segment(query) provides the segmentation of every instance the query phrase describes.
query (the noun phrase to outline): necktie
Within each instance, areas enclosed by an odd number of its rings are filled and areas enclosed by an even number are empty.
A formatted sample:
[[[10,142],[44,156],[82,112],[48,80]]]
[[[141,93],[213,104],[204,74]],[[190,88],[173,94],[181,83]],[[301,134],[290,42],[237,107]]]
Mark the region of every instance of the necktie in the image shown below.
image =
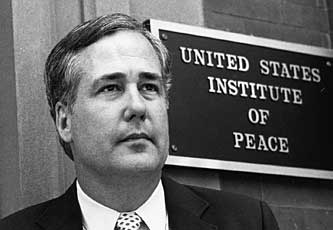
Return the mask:
[[[115,230],[150,230],[138,214],[134,212],[123,212],[125,213],[121,213],[117,220]]]

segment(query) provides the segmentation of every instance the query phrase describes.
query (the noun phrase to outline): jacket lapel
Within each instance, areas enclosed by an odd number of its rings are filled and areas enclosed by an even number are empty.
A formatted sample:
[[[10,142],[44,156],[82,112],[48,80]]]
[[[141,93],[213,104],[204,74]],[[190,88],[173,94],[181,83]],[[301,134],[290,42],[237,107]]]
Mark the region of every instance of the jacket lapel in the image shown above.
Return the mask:
[[[63,195],[56,199],[50,202],[49,206],[47,208],[37,221],[38,225],[47,230],[82,230],[82,220],[81,213],[77,198],[76,186],[75,181]]]
[[[165,193],[166,204],[168,213],[169,221],[169,226],[171,230],[191,229],[192,230],[207,230],[218,229],[215,225],[205,222],[202,218],[204,211],[209,208],[209,203],[198,196],[189,189],[184,186],[177,183],[168,178],[163,176],[162,181]]]
[[[180,230],[184,229],[199,230],[217,230],[216,226],[206,222],[202,219],[204,211],[209,208],[208,202],[202,199],[189,189],[184,186],[177,183],[168,178],[163,176],[162,181],[165,193],[166,204],[169,220],[169,226],[171,230]],[[66,192],[65,194],[50,202],[44,213],[39,218],[36,223],[44,229],[47,230],[82,230],[82,218],[80,209],[77,198],[76,186],[75,181]]]

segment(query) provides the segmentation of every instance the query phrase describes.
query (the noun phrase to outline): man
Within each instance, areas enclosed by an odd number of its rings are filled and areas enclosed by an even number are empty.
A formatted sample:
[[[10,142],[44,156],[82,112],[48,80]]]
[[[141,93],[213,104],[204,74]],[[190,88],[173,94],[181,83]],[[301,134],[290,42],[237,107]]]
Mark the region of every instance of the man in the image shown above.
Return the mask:
[[[73,29],[51,52],[46,63],[45,80],[51,115],[55,122],[60,141],[66,153],[74,162],[77,179],[64,195],[56,199],[31,207],[5,218],[0,224],[0,229],[85,229],[89,230],[138,229],[163,230],[194,229],[278,229],[276,222],[266,203],[245,197],[211,190],[183,186],[162,175],[162,169],[168,155],[169,141],[167,108],[168,110],[168,90],[170,86],[170,63],[167,50],[160,41],[154,37],[137,21],[125,15],[115,14],[91,20]]]

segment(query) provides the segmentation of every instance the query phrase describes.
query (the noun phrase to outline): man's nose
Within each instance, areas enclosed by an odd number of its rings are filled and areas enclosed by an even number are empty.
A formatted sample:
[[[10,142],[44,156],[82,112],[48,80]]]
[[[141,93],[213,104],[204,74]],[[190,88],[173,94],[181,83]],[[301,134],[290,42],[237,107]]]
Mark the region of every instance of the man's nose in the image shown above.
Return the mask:
[[[125,120],[128,121],[135,119],[140,120],[145,120],[146,116],[146,104],[145,100],[136,86],[131,86],[133,87],[129,87],[127,94],[126,103],[126,108],[124,114]]]

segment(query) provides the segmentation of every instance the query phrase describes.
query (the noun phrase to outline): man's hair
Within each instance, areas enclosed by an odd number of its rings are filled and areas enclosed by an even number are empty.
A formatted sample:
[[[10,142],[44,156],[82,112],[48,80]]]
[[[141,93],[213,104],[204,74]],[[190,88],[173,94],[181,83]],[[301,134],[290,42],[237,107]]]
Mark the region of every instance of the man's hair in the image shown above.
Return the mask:
[[[88,21],[76,27],[63,38],[52,50],[47,59],[45,66],[44,80],[46,87],[46,93],[52,118],[56,123],[56,114],[55,107],[57,102],[63,103],[68,109],[71,114],[76,99],[78,87],[80,80],[85,74],[80,64],[80,54],[83,49],[96,42],[103,37],[114,34],[118,31],[133,31],[142,34],[150,43],[158,56],[162,71],[162,78],[164,87],[166,94],[166,98],[168,95],[168,91],[171,85],[170,58],[167,50],[160,40],[156,38],[140,23],[132,17],[117,13],[119,14],[105,15]],[[59,140],[66,154],[73,160],[73,155],[69,144],[63,141],[59,135]]]

